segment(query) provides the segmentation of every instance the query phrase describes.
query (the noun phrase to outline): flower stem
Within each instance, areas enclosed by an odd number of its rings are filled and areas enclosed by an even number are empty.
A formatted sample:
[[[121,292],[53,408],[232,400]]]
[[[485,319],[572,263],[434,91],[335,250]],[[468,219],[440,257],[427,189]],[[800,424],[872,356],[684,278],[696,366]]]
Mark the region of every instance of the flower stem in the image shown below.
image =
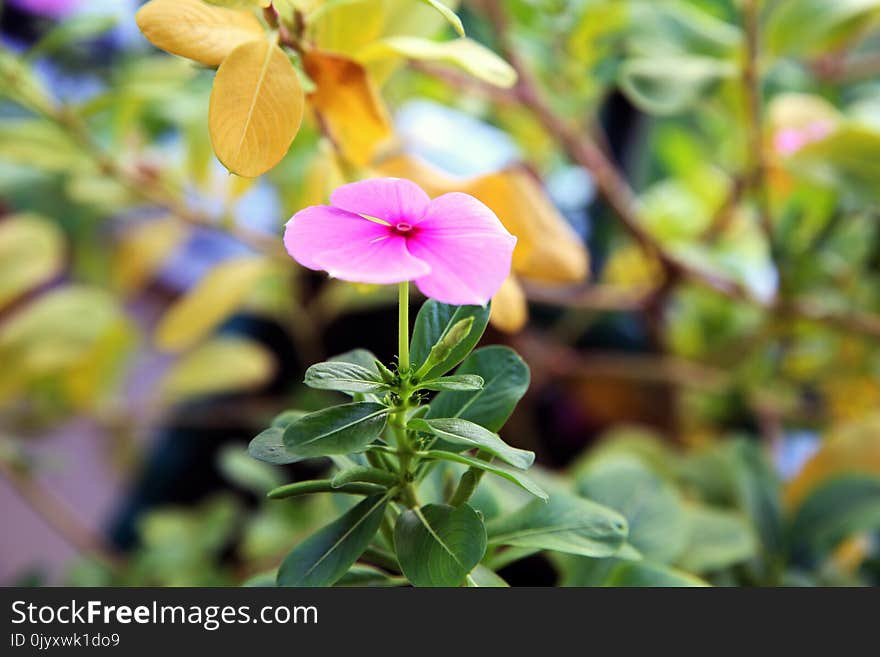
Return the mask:
[[[399,283],[399,335],[398,358],[399,369],[402,373],[408,371],[410,367],[409,348],[409,285],[407,281]]]

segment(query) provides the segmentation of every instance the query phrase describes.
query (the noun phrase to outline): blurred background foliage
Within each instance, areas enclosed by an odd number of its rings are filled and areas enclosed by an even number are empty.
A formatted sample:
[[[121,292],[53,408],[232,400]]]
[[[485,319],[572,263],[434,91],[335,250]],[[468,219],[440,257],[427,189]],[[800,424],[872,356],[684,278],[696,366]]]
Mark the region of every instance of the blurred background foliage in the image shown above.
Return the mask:
[[[8,526],[0,546],[5,582],[141,585],[238,585],[264,570],[328,516],[330,499],[266,503],[263,493],[289,478],[317,474],[300,464],[282,469],[249,460],[243,446],[283,408],[317,409],[323,400],[300,384],[305,365],[360,345],[387,359],[394,354],[394,289],[346,284],[300,268],[284,254],[279,235],[286,218],[344,182],[382,174],[412,178],[433,195],[459,189],[483,199],[519,239],[510,278],[493,301],[490,341],[514,345],[532,368],[533,386],[504,432],[507,442],[537,451],[541,484],[561,495],[580,495],[620,511],[629,520],[631,554],[600,560],[553,553],[535,554],[500,571],[512,585],[876,585],[880,579],[880,215],[880,2],[873,0],[483,0],[444,3],[413,0],[282,0],[273,3],[185,0],[172,11],[243,11],[241,31],[278,36],[280,88],[294,96],[270,156],[243,161],[225,156],[216,121],[237,119],[211,89],[240,83],[226,57],[162,26],[169,0],[154,0],[137,20],[152,42],[189,59],[156,51],[137,29],[135,1],[7,0],[0,4],[0,469],[4,506],[26,504],[77,552],[40,552],[44,525]],[[525,501],[498,484],[483,487],[475,501],[488,519]],[[391,583],[364,566],[343,584]],[[76,434],[77,459],[58,446]],[[79,488],[100,488],[98,505]]]

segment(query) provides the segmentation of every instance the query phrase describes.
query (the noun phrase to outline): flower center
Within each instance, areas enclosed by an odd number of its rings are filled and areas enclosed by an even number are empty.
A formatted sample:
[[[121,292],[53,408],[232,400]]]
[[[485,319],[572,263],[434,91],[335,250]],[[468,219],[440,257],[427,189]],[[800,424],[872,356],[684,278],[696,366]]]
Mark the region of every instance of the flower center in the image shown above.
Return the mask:
[[[413,229],[412,225],[406,222],[399,222],[393,227],[397,233],[405,234],[409,232]]]

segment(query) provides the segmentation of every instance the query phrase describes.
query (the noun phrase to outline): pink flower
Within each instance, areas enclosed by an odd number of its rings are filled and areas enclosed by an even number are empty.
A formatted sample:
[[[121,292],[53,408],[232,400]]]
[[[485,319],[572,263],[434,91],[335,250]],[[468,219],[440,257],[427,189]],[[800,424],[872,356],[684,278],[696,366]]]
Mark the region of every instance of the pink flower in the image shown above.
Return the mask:
[[[834,131],[834,124],[829,121],[815,121],[805,126],[797,128],[783,128],[774,135],[774,148],[780,154],[786,156],[793,154],[809,144],[823,139]]]
[[[342,185],[331,194],[331,206],[311,206],[296,213],[287,224],[284,238],[285,246],[292,257],[307,268],[326,271],[333,277],[353,282],[388,284],[412,280],[425,295],[445,303],[457,305],[487,303],[508,275],[516,238],[509,233],[490,209],[475,198],[463,193],[447,193],[432,200],[421,188],[411,181],[395,178],[383,178]]]

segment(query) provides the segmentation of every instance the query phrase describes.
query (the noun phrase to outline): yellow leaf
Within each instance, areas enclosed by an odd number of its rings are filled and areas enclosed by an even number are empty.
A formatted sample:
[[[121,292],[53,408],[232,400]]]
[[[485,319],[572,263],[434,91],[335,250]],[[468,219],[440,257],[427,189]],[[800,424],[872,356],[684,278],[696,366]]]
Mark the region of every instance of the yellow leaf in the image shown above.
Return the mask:
[[[20,214],[4,218],[0,223],[0,308],[29,290],[51,279],[61,271],[64,260],[64,241],[63,236],[55,224],[44,218],[30,214]]]
[[[608,284],[630,290],[648,291],[657,287],[665,280],[665,273],[662,265],[657,258],[645,253],[644,249],[636,245],[628,244],[619,246],[612,251],[603,271],[603,279]]]
[[[392,36],[370,43],[358,51],[356,58],[363,63],[378,61],[388,57],[400,55],[407,58],[418,60],[440,61],[460,67],[475,77],[494,85],[505,88],[511,87],[516,83],[517,77],[516,71],[503,59],[481,44],[466,37],[441,42],[419,37],[405,36]]]
[[[131,293],[141,288],[159,269],[166,260],[188,235],[188,231],[182,223],[173,217],[169,216],[141,223],[128,229],[124,234],[114,254],[113,272],[115,281],[124,293]]]
[[[256,177],[274,167],[285,155],[299,129],[302,118],[304,99],[298,76],[288,57],[277,45],[261,39],[240,45],[225,60],[218,70],[211,94],[208,121],[213,148],[221,162],[232,172],[244,177]]]
[[[517,333],[524,327],[528,319],[528,310],[525,295],[515,277],[512,273],[504,282],[492,300],[490,315],[490,321],[494,327],[506,333]]]
[[[265,32],[257,18],[250,12],[211,6],[200,0],[151,0],[136,13],[137,25],[149,41],[159,48],[173,54],[185,57],[209,66],[218,66],[237,47],[247,42],[263,39]]]
[[[384,159],[377,165],[376,169],[379,174],[385,176],[407,178],[415,182],[425,190],[431,198],[453,191],[460,191],[469,180],[450,175],[418,158],[399,154]]]
[[[783,498],[787,508],[795,508],[808,496],[810,492],[825,481],[837,475],[855,473],[864,473],[875,474],[880,473],[880,417],[876,414],[860,422],[847,425],[835,431],[827,438],[822,446],[807,462],[798,474],[787,484]]]
[[[194,288],[170,307],[162,318],[156,331],[155,338],[156,346],[165,351],[180,351],[191,347],[237,310],[256,284],[270,270],[268,261],[260,257],[244,257],[222,263],[209,272]]]
[[[84,286],[66,286],[46,293],[24,307],[0,327],[0,362],[4,363],[0,371],[0,399],[23,390],[36,381],[88,366],[88,362],[102,349],[101,345],[105,340],[116,341],[116,336],[123,332],[131,336],[130,324],[116,300],[104,291]]]
[[[508,230],[519,239],[513,257],[513,270],[523,277],[546,283],[569,283],[584,280],[588,273],[588,255],[583,243],[545,194],[541,187],[530,174],[520,168],[512,168],[478,178],[466,186],[463,190],[479,199],[493,210]]]
[[[101,337],[82,357],[78,362],[64,373],[61,381],[64,387],[68,401],[75,408],[82,410],[90,408],[118,389],[119,380],[126,360],[136,342],[136,335],[133,325],[127,321],[118,321],[111,325]]]
[[[372,160],[378,146],[392,136],[392,130],[386,109],[364,67],[354,61],[342,56],[312,51],[305,56],[303,61],[306,72],[316,85],[316,91],[309,96],[310,102],[320,117],[330,137],[345,156],[355,164],[363,166]]]
[[[161,396],[170,401],[178,401],[183,398],[241,391],[253,389],[266,382],[274,374],[276,363],[271,353],[258,343],[248,339],[232,337],[219,337],[205,343],[181,358],[166,376],[161,385]]]

